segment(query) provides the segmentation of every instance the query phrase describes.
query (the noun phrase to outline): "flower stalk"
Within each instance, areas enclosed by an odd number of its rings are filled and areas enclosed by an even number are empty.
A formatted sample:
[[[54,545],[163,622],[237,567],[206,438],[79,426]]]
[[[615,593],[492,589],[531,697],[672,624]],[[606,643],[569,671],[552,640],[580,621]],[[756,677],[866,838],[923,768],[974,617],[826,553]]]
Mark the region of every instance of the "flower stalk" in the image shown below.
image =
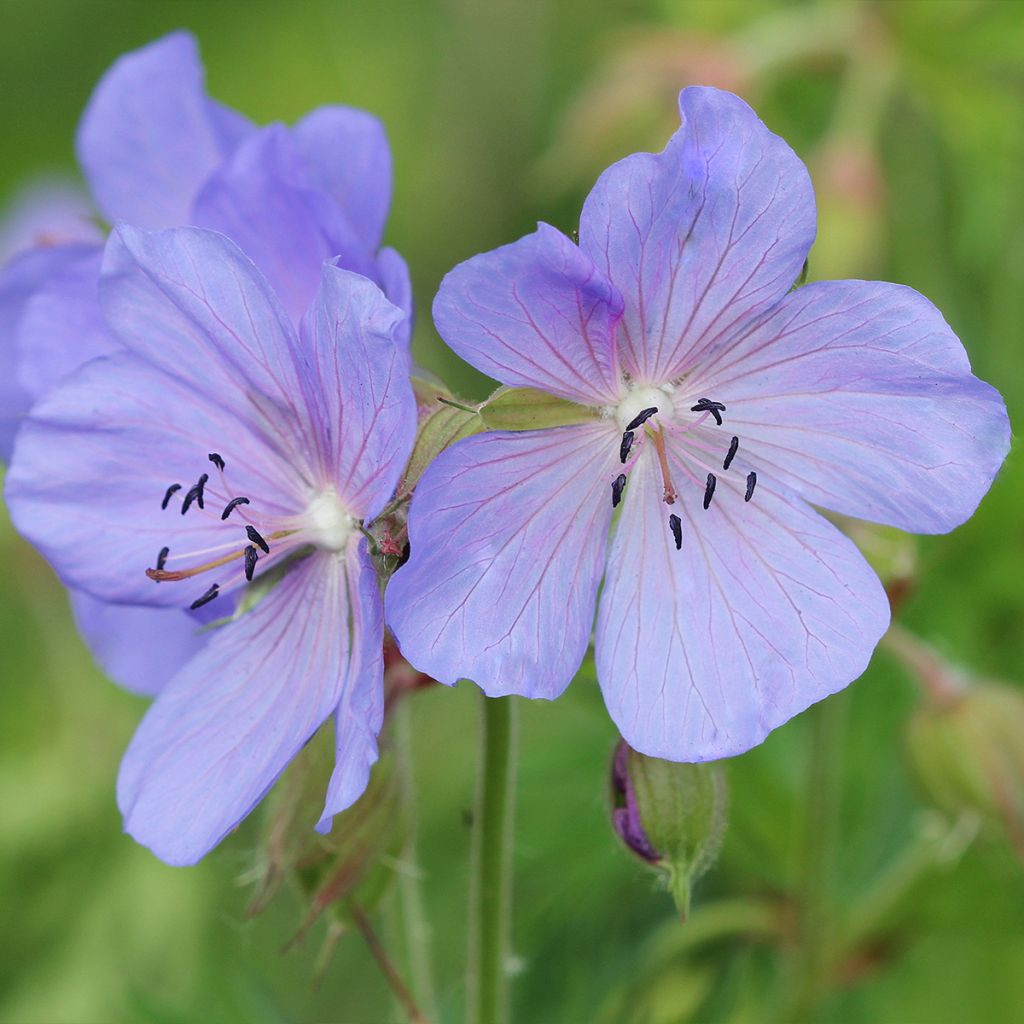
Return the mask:
[[[514,805],[517,709],[511,698],[483,698],[482,709],[482,730],[480,763],[473,822],[472,866],[470,876],[470,918],[466,984],[466,1024],[508,1024],[507,952],[510,929],[513,809]]]

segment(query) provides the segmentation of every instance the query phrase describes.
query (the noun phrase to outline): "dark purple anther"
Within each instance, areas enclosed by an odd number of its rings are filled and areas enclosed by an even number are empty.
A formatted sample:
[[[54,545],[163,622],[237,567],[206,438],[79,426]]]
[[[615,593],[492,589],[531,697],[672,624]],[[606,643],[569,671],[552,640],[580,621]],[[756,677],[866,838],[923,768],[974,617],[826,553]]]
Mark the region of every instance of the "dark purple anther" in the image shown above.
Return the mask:
[[[682,534],[681,521],[680,517],[674,514],[670,514],[669,519],[669,523],[676,549],[680,551],[682,544]]]
[[[650,407],[642,410],[630,421],[626,428],[627,431],[633,431],[644,423],[652,416],[658,412],[658,407]]]
[[[713,401],[707,398],[699,398],[696,404],[692,407],[690,411],[695,412],[707,412],[712,414],[715,419],[717,425],[721,425],[723,421],[720,413],[726,410],[726,406],[722,403]]]
[[[620,460],[624,465],[629,455],[634,439],[634,433],[630,430],[626,430],[623,434],[620,446]]]
[[[746,484],[745,501],[749,502],[753,495],[757,480],[756,472],[751,471],[747,477]]]
[[[221,519],[222,521],[227,519],[231,513],[237,506],[245,504],[246,505],[250,504],[250,500],[246,497],[237,497],[232,499],[225,507],[221,515]]]
[[[255,568],[258,558],[257,550],[254,546],[250,545],[244,549],[244,570],[245,576],[248,581],[252,581]]]
[[[627,479],[625,474],[619,474],[612,484],[612,500],[613,508],[617,507],[620,502],[625,484]]]
[[[196,484],[188,491],[184,499],[181,511],[182,516],[186,513],[194,500],[200,509],[204,509],[204,487],[209,478],[207,474],[203,473],[200,477]]]
[[[271,553],[267,542],[253,526],[247,524],[246,532],[249,539],[267,554]]]
[[[708,472],[705,492],[703,500],[703,507],[705,510],[709,508],[714,494],[717,482],[715,475]]]
[[[182,485],[176,483],[169,486],[166,491],[160,507],[165,510],[168,506],[171,497],[179,490],[180,490]]]
[[[219,470],[223,471],[225,468],[225,462],[219,453],[208,453],[208,460],[215,465]]]
[[[723,463],[723,469],[728,470],[737,452],[739,444],[739,439],[737,436],[733,436],[730,443],[729,449]]]
[[[166,546],[161,548],[156,563],[156,570],[160,571],[165,568],[167,558],[169,554],[169,547]]]
[[[219,595],[219,585],[215,583],[199,598],[189,606],[190,610],[195,610],[214,600]]]

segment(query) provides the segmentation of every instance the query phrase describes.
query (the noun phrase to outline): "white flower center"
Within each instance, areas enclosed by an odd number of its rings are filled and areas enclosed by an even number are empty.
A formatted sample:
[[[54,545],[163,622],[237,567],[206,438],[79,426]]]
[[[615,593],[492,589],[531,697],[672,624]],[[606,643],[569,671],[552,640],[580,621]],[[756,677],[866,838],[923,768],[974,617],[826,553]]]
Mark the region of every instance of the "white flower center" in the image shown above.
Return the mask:
[[[647,387],[638,387],[629,391],[613,412],[619,428],[625,431],[638,415],[645,410],[653,408],[657,409],[656,418],[668,422],[674,418],[674,405],[670,394],[671,384],[661,388]]]
[[[347,512],[335,490],[328,490],[317,495],[309,505],[304,516],[305,522],[303,532],[310,542],[323,549],[337,552],[343,550],[356,526],[356,519]]]

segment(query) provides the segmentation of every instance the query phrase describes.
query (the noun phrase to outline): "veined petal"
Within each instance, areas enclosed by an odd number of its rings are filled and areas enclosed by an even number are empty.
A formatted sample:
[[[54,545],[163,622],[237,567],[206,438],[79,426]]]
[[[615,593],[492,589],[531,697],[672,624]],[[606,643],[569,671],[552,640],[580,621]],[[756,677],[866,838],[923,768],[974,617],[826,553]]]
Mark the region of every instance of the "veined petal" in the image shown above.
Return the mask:
[[[412,449],[416,428],[416,405],[407,370],[407,355],[397,347],[393,336],[406,317],[370,280],[334,266],[325,265],[318,297],[302,324],[302,351],[308,367],[301,380],[313,436],[308,443],[318,451],[323,476],[335,485],[351,511],[362,518],[372,518],[390,498]]]
[[[227,553],[232,539],[220,517],[221,508],[235,494],[258,496],[262,511],[294,511],[277,504],[283,485],[271,475],[275,457],[258,437],[239,428],[229,412],[214,403],[196,399],[185,382],[155,371],[131,352],[92,361],[38,402],[19,433],[4,493],[15,525],[50,560],[66,584],[110,601],[186,607],[201,594],[207,576],[197,578],[194,593],[180,583],[155,583],[144,575],[164,546],[172,546],[170,568],[181,567],[174,559],[187,552],[209,553],[188,561],[188,566]],[[204,471],[210,473],[204,511],[194,506],[185,517],[180,515],[181,497]],[[237,491],[230,494],[206,457],[217,450],[227,462],[226,477]],[[168,486],[178,483],[183,489],[165,510],[160,507]],[[206,586],[220,579],[211,572]],[[239,552],[245,543],[239,526]]]
[[[383,646],[384,636],[383,607],[377,575],[364,542],[349,548],[346,567],[348,630],[351,639],[344,690],[335,713],[336,741],[336,762],[328,788],[323,813],[316,827],[322,834],[330,831],[335,816],[357,800],[368,784],[371,767],[378,757],[377,737],[383,724],[384,695],[383,686]]]
[[[380,121],[368,112],[342,106],[324,106],[313,111],[296,124],[293,130],[295,141],[303,156],[310,180],[332,197],[358,235],[366,252],[373,253],[379,247],[390,205],[392,182],[391,156],[386,133]]]
[[[177,865],[194,864],[244,818],[345,695],[348,682],[349,643],[347,595],[343,555],[318,554],[299,564],[252,610],[237,621],[214,632],[203,650],[165,687],[141,723],[125,755],[118,782],[118,800],[127,832],[166,862]]]
[[[622,291],[626,302],[620,329],[620,349],[625,366],[644,383],[658,384],[681,374],[734,331],[779,301],[797,278],[816,233],[815,201],[807,170],[786,143],[767,129],[747,104],[734,95],[711,88],[687,88],[680,94],[681,127],[662,153],[630,155],[603,173],[586,201],[580,223],[580,247]]]
[[[192,200],[204,180],[229,153],[242,133],[242,117],[217,106],[213,109],[205,94],[204,75],[193,36],[179,31],[120,58],[105,74],[95,89],[79,125],[76,152],[99,207],[110,222],[122,220],[146,229],[189,223]]]
[[[761,742],[769,732],[813,703],[842,688],[862,673],[889,621],[888,604],[880,582],[851,541],[803,503],[761,480],[751,502],[743,502],[742,481],[721,477],[710,509],[685,499],[670,508],[662,502],[657,464],[646,451],[633,471],[611,553],[598,615],[595,650],[598,677],[610,714],[627,742],[642,753],[677,761],[704,761],[738,754]],[[667,521],[670,510],[682,518],[682,550],[676,550]]]
[[[415,314],[415,305],[411,281],[407,264],[403,257],[393,248],[385,247],[378,252],[376,280],[379,280],[381,288],[389,300],[407,314],[405,319],[395,331],[395,340],[402,352],[409,352]]]
[[[165,373],[178,379],[196,402],[204,400],[235,419],[231,437],[246,433],[259,438],[266,448],[273,451],[283,480],[290,477],[308,488],[306,428],[301,411],[299,378],[295,362],[295,331],[288,316],[253,263],[228,239],[212,231],[190,228],[145,233],[123,224],[113,233],[107,245],[100,288],[101,303],[109,323],[125,346]]]
[[[372,255],[333,198],[310,181],[301,154],[290,132],[282,125],[271,125],[252,135],[204,185],[196,199],[193,212],[193,223],[219,231],[231,239],[260,269],[296,324],[317,292],[323,261],[337,256],[344,267],[369,277],[376,273]]]
[[[98,664],[114,682],[133,692],[149,696],[155,695],[201,648],[209,636],[201,631],[201,622],[183,610],[112,604],[98,599],[82,591],[72,589],[70,596],[76,625]]]
[[[944,533],[968,519],[989,487],[1009,448],[1009,424],[1000,394],[972,375],[965,350],[936,307],[910,288],[877,282],[840,281],[811,284],[795,291],[776,310],[695,374],[698,389],[728,404],[728,428],[742,438],[740,451],[751,468],[763,470],[813,503],[850,515],[921,533]]]
[[[27,301],[18,325],[17,337],[20,356],[18,368],[19,380],[33,398],[38,398],[90,359],[116,352],[121,346],[105,321],[97,298],[102,249],[84,245],[77,256],[67,260],[46,279]]]
[[[612,512],[611,485],[618,471],[618,433],[614,425],[602,423],[514,433],[488,433],[467,438],[440,454],[419,481],[409,514],[410,560],[392,577],[385,595],[386,619],[405,657],[418,669],[449,685],[470,677],[490,696],[510,694],[554,699],[568,684],[584,656],[589,640]]]
[[[0,457],[9,462],[15,433],[34,397],[21,382],[19,372],[21,357],[18,335],[22,318],[29,300],[49,280],[75,265],[95,247],[88,245],[73,244],[30,249],[12,258],[0,271]]]
[[[437,330],[453,350],[476,367],[506,385],[536,387],[568,399],[594,405],[615,403],[621,389],[613,333],[622,309],[622,299],[614,285],[567,237],[542,222],[535,233],[462,263],[445,276],[432,306]]]

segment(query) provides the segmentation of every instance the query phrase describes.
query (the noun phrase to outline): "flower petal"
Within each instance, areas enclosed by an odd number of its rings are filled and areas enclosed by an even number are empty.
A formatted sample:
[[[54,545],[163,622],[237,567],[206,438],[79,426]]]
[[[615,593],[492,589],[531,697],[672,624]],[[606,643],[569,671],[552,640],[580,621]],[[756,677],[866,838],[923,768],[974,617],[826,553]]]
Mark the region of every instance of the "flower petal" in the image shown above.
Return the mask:
[[[16,527],[44,553],[67,584],[113,602],[187,606],[212,582],[224,582],[213,573],[205,585],[201,576],[193,584],[155,583],[144,575],[163,546],[171,546],[172,559],[191,551],[224,553],[224,544],[234,539],[218,516],[230,494],[206,457],[217,450],[227,462],[227,477],[240,495],[258,497],[261,511],[281,511],[273,503],[281,485],[268,476],[276,457],[257,436],[240,429],[230,413],[213,402],[198,400],[185,382],[155,371],[132,353],[124,353],[92,361],[37,403],[19,433],[6,483],[6,500]],[[210,472],[205,512],[193,507],[187,516],[180,515],[181,497],[203,472]],[[185,488],[165,510],[160,507],[167,488],[176,482]],[[239,527],[239,549],[246,543]]]
[[[96,243],[102,241],[102,232],[95,222],[92,204],[80,184],[70,177],[45,175],[35,176],[12,196],[0,218],[0,268],[16,255],[35,248],[45,249],[83,242]]]
[[[370,280],[334,266],[324,265],[320,290],[310,312],[302,321],[302,344],[310,369],[302,378],[308,418],[319,454],[323,478],[334,484],[352,512],[364,519],[374,516],[391,496],[411,451],[416,429],[416,404],[407,372],[407,355],[398,349],[394,337],[406,317]]]
[[[349,615],[345,565],[342,556],[319,554],[298,565],[251,611],[238,620],[214,632],[203,650],[165,687],[141,723],[124,757],[118,782],[118,804],[124,816],[126,831],[166,862],[177,865],[196,863],[248,814],[315,731],[347,695],[353,681],[349,673],[349,630],[342,628]]]
[[[262,129],[241,145],[228,162],[210,177],[195,200],[193,223],[216,230],[229,237],[260,269],[296,324],[311,302],[319,284],[321,266],[326,259],[340,256],[342,266],[368,277],[376,271],[371,253],[331,196],[309,180],[303,159],[288,129],[278,124]]]
[[[403,352],[409,353],[411,338],[415,315],[415,305],[411,281],[407,264],[403,257],[393,248],[385,247],[378,252],[377,265],[377,273],[373,279],[378,280],[383,291],[389,300],[406,314],[406,318],[396,331],[395,336],[396,343]]]
[[[760,742],[772,730],[813,703],[838,690],[862,673],[890,619],[882,585],[850,540],[796,498],[761,482],[749,504],[733,477],[722,477],[709,510],[686,498],[671,508],[682,520],[682,550],[674,549],[656,463],[644,452],[633,471],[612,551],[598,615],[595,650],[598,677],[612,718],[629,744],[647,755],[679,761],[702,761],[739,754]]]
[[[687,88],[680,94],[681,127],[661,154],[633,154],[604,172],[586,201],[580,223],[580,246],[624,293],[625,305],[619,345],[626,368],[643,382],[658,385],[685,372],[701,354],[780,300],[797,278],[816,233],[814,194],[805,167],[785,142],[770,132],[746,103],[734,95],[711,88]]]
[[[589,642],[612,512],[610,488],[618,466],[618,433],[613,425],[605,423],[516,433],[488,433],[467,438],[445,451],[429,466],[419,482],[409,513],[410,560],[391,579],[385,595],[386,619],[405,657],[418,669],[451,686],[463,677],[472,679],[488,694],[554,698],[564,689],[579,666]]]
[[[303,156],[311,182],[330,195],[356,231],[366,252],[375,252],[380,244],[391,201],[392,175],[391,156],[386,132],[378,119],[367,112],[343,106],[324,106],[313,111],[296,124],[293,130],[295,141]]]
[[[335,713],[336,739],[336,762],[328,788],[323,813],[316,827],[322,834],[330,831],[335,816],[357,800],[368,785],[371,767],[378,757],[377,737],[382,726],[384,709],[383,671],[383,647],[384,635],[383,608],[377,574],[364,544],[349,550],[347,566],[347,588],[348,631],[352,639],[348,662],[346,686]]]
[[[77,263],[92,247],[80,245],[61,245],[52,247],[39,247],[27,250],[14,257],[0,271],[0,457],[9,462],[15,434],[34,397],[21,383],[19,373],[21,354],[18,338],[20,324],[29,300],[51,278]]]
[[[506,385],[532,386],[571,400],[598,405],[615,402],[621,388],[613,332],[622,309],[622,299],[614,285],[567,237],[542,222],[535,233],[462,263],[445,276],[432,308],[437,330],[452,349],[473,365]]]
[[[193,36],[177,31],[145,47],[121,57],[105,74],[95,89],[78,128],[77,156],[100,209],[111,222],[124,220],[142,228],[157,228],[189,223],[192,201],[201,184],[232,150],[241,133],[241,116],[212,105],[205,95],[204,74]]]
[[[19,380],[33,398],[39,398],[89,359],[116,352],[120,345],[107,324],[98,302],[98,287],[102,249],[89,246],[80,248],[81,252],[47,277],[27,301],[18,326]]]
[[[231,241],[215,232],[189,228],[146,233],[124,225],[114,231],[107,245],[100,288],[101,306],[123,345],[180,382],[193,398],[180,406],[177,416],[181,418],[192,402],[205,401],[235,420],[235,426],[215,440],[249,434],[275,453],[276,466],[282,480],[291,479],[308,487],[306,426],[303,416],[295,348],[295,331],[287,315],[256,268]],[[165,420],[175,413],[169,408]]]
[[[965,350],[936,307],[910,288],[886,283],[839,281],[808,285],[795,291],[767,318],[699,371],[695,387],[728,405],[727,427],[742,438],[740,451],[750,468],[768,473],[807,500],[842,513],[922,533],[944,533],[966,520],[977,507],[1009,449],[1009,427],[1004,404],[998,392],[972,375]]]
[[[184,611],[107,603],[79,590],[71,590],[70,595],[76,625],[100,667],[116,683],[133,692],[149,696],[155,695],[201,648],[208,638],[201,630],[201,623]]]

